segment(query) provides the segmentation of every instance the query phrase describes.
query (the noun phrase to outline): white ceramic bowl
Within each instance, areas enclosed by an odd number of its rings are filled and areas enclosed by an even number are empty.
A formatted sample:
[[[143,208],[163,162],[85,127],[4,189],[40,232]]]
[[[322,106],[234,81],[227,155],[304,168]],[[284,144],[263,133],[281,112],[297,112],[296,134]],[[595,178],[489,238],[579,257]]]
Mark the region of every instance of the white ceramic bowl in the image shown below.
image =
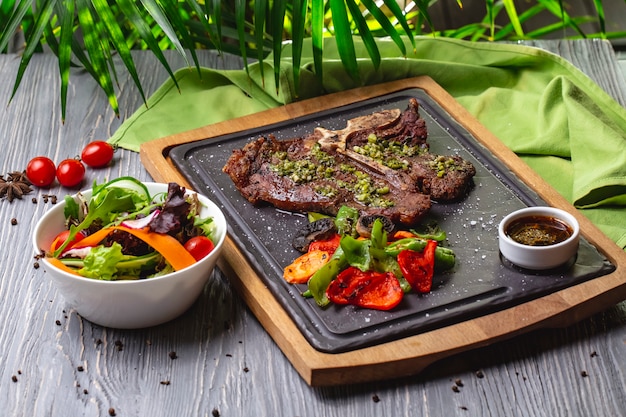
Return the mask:
[[[80,277],[61,270],[44,259],[43,264],[46,274],[54,283],[65,300],[84,318],[96,324],[107,327],[128,329],[150,327],[172,320],[188,310],[201,293],[211,274],[222,251],[227,229],[227,225],[224,215],[217,205],[202,195],[197,195],[203,206],[199,215],[204,218],[211,216],[215,223],[215,249],[204,258],[188,267],[164,276],[134,281],[105,281]],[[65,202],[60,202],[44,214],[35,227],[33,238],[33,244],[37,254],[42,249],[48,249],[57,234],[64,230],[64,212]],[[144,183],[152,195],[161,192],[167,192],[167,184],[153,183]],[[91,195],[91,190],[81,192],[88,199]]]
[[[560,209],[549,207],[528,207],[514,212],[506,216],[499,225],[499,248],[502,255],[511,262],[523,268],[534,270],[545,270],[559,267],[573,258],[578,251],[580,229],[577,220],[569,213]],[[570,237],[559,243],[543,246],[535,246],[519,243],[507,235],[507,230],[512,222],[530,216],[544,216],[557,219],[569,225],[572,231]]]

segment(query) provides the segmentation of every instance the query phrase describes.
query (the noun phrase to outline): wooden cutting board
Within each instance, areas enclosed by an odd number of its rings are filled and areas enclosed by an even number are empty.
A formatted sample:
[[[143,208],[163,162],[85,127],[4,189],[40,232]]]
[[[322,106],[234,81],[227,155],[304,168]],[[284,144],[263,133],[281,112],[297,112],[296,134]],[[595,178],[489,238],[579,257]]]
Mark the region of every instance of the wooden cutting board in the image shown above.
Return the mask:
[[[417,88],[423,90],[495,156],[551,206],[562,208],[573,214],[580,223],[582,236],[598,249],[616,268],[614,272],[506,309],[416,335],[368,347],[341,353],[326,353],[318,351],[311,346],[231,238],[227,239],[224,255],[219,265],[257,318],[306,382],[313,386],[326,386],[388,379],[416,374],[433,362],[454,354],[509,338],[539,328],[567,326],[598,312],[626,298],[626,253],[600,231],[552,188],[429,77],[417,77],[343,92],[295,103],[236,119],[207,126],[146,143],[141,147],[140,154],[142,162],[155,181],[164,182],[173,181],[192,187],[172,162],[168,152],[176,146],[258,128],[392,93]]]

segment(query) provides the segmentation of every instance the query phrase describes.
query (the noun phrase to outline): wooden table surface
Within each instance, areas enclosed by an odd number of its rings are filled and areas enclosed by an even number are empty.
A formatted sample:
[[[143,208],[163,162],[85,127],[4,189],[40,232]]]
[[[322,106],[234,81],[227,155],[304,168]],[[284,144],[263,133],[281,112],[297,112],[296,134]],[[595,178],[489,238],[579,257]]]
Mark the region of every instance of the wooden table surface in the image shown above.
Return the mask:
[[[30,235],[38,218],[51,207],[51,199],[45,200],[46,193],[62,198],[68,191],[56,186],[26,195],[23,200],[0,200],[0,415],[12,416],[317,416],[626,416],[626,302],[607,306],[605,311],[567,328],[538,331],[442,360],[415,377],[340,387],[311,388],[303,381],[218,270],[197,303],[178,320],[153,328],[128,331],[106,329],[83,320],[69,307],[48,280],[42,268],[35,269]],[[143,103],[129,76],[120,71],[120,119],[116,118],[103,95],[89,76],[76,70],[71,76],[66,123],[61,124],[57,60],[45,54],[33,57],[22,86],[7,107],[20,59],[15,55],[0,55],[0,145],[0,175],[24,168],[31,157],[44,154],[56,161],[76,156],[87,142],[110,137],[124,120]],[[609,44],[597,41],[549,41],[536,43],[571,60],[626,107],[626,82]],[[124,175],[150,180],[136,153],[119,149],[110,168],[88,170],[84,185]],[[148,95],[168,77],[149,54],[137,53],[136,62]],[[202,65],[218,68],[241,68],[241,61],[235,57],[217,58],[212,52],[200,53]],[[175,67],[182,65],[173,55],[170,60]]]

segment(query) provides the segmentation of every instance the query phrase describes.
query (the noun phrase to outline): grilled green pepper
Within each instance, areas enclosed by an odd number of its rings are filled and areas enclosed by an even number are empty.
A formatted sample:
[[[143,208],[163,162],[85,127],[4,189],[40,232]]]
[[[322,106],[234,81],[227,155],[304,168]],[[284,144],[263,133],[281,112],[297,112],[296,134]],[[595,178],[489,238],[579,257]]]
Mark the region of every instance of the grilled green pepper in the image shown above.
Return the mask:
[[[404,238],[392,243],[385,248],[385,252],[395,258],[403,250],[411,250],[421,252],[425,247],[428,241],[420,238]],[[441,271],[452,269],[455,264],[455,253],[451,249],[441,246],[437,246],[435,253],[435,266],[436,270]]]
[[[336,216],[335,220],[335,224],[337,228],[339,234],[343,236],[348,236],[357,237],[356,227],[358,220],[359,215],[358,211],[354,208],[346,206],[341,206]]]
[[[345,254],[340,246],[335,252],[329,261],[313,274],[309,279],[306,294],[312,296],[316,302],[321,307],[325,307],[330,302],[326,294],[326,290],[331,281],[336,278],[337,275],[348,266]]]

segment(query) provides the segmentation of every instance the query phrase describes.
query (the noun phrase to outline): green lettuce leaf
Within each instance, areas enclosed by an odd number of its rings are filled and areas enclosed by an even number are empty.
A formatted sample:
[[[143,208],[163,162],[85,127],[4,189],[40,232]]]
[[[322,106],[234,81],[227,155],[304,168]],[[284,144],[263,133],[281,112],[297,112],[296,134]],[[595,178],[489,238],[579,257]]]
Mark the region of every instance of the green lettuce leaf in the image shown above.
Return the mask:
[[[88,255],[84,258],[84,266],[78,272],[83,276],[96,279],[105,280],[115,280],[117,272],[116,264],[126,257],[122,253],[122,246],[116,242],[111,247],[100,246],[92,248]]]

